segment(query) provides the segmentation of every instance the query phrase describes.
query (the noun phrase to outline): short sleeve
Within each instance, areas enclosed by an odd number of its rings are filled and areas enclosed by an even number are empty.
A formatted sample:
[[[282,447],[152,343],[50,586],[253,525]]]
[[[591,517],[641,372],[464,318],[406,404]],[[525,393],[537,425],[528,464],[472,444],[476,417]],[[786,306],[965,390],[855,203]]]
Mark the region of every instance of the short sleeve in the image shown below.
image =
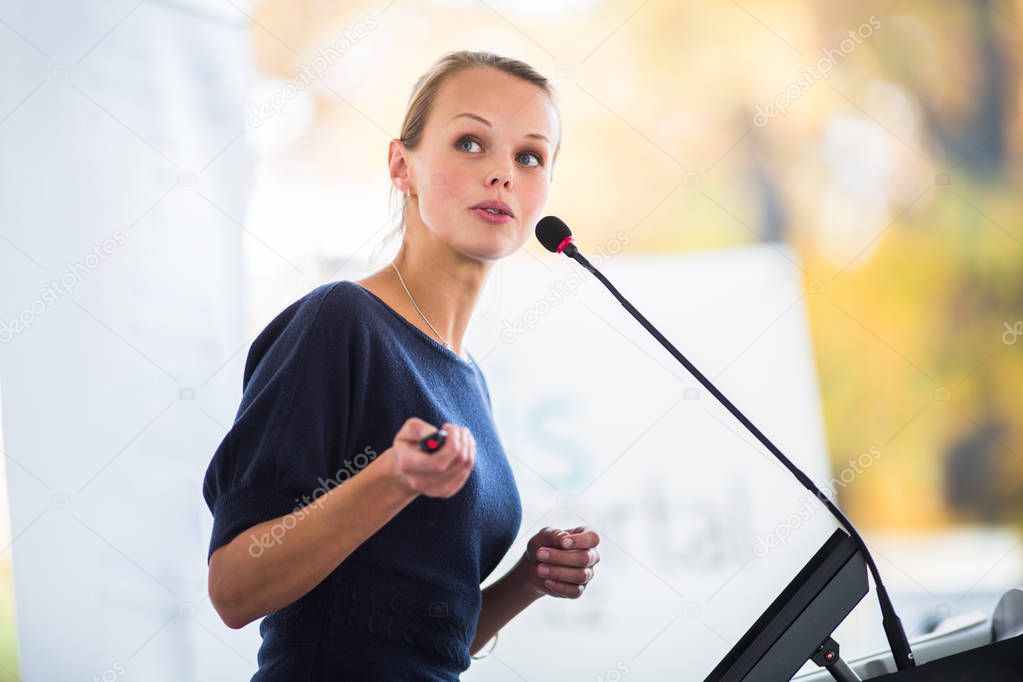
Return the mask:
[[[243,392],[235,420],[214,453],[204,478],[203,495],[214,519],[207,561],[215,550],[257,524],[283,516],[307,504],[322,481],[330,478],[339,454],[347,448],[351,389],[352,346],[352,320],[338,300],[336,285],[321,285],[283,310],[260,333],[250,346],[243,375]]]

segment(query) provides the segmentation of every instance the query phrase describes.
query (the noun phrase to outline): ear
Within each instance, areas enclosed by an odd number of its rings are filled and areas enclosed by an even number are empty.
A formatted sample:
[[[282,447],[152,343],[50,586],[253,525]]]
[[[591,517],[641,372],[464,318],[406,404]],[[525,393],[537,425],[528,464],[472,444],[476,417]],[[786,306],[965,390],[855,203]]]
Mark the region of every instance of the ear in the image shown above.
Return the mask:
[[[407,162],[407,153],[404,146],[400,140],[395,138],[390,141],[388,153],[388,165],[392,184],[404,194],[408,194],[413,190],[409,164]]]

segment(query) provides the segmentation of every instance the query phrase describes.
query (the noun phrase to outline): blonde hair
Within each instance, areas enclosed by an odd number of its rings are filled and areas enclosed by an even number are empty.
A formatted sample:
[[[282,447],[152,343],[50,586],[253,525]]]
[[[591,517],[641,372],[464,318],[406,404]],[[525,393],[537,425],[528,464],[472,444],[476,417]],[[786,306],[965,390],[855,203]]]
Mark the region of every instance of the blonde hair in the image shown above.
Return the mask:
[[[408,104],[399,139],[407,149],[416,150],[422,141],[427,120],[440,89],[444,82],[452,76],[466,69],[476,67],[490,67],[534,85],[542,91],[551,102],[560,121],[553,88],[549,80],[529,65],[517,59],[500,56],[489,52],[469,51],[453,51],[445,54],[432,65],[415,83]],[[406,226],[407,195],[402,194],[400,221],[383,240],[381,246],[402,234]],[[561,144],[560,135],[550,164],[556,161]],[[392,184],[391,191],[392,204],[396,188]]]

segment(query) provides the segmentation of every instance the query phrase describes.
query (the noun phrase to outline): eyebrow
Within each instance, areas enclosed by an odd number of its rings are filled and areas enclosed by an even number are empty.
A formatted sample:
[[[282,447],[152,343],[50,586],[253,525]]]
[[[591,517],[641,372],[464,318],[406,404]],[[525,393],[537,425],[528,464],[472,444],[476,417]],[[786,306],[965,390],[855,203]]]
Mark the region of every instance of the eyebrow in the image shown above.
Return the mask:
[[[467,112],[463,112],[453,117],[452,120],[461,117],[467,117],[478,121],[492,128],[492,124],[484,118],[475,114]],[[550,140],[544,135],[536,133],[529,133],[524,136],[530,138],[542,139],[550,143]]]

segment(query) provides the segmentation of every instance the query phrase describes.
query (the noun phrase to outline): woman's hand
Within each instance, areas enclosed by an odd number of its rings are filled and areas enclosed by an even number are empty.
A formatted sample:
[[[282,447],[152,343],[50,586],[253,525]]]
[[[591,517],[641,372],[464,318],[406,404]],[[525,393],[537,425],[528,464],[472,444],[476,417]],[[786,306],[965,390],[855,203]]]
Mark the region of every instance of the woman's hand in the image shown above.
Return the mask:
[[[565,530],[545,527],[530,539],[525,553],[521,560],[523,581],[540,595],[574,599],[582,595],[587,585],[594,577],[594,566],[601,560],[597,548],[600,540],[598,533],[587,526]]]
[[[418,441],[438,429],[421,419],[413,417],[407,420],[394,439],[393,448],[393,473],[412,495],[422,494],[430,497],[449,498],[460,490],[469,476],[475,463],[476,442],[468,428],[448,423],[442,424],[448,435],[443,447],[429,455],[418,448]]]

